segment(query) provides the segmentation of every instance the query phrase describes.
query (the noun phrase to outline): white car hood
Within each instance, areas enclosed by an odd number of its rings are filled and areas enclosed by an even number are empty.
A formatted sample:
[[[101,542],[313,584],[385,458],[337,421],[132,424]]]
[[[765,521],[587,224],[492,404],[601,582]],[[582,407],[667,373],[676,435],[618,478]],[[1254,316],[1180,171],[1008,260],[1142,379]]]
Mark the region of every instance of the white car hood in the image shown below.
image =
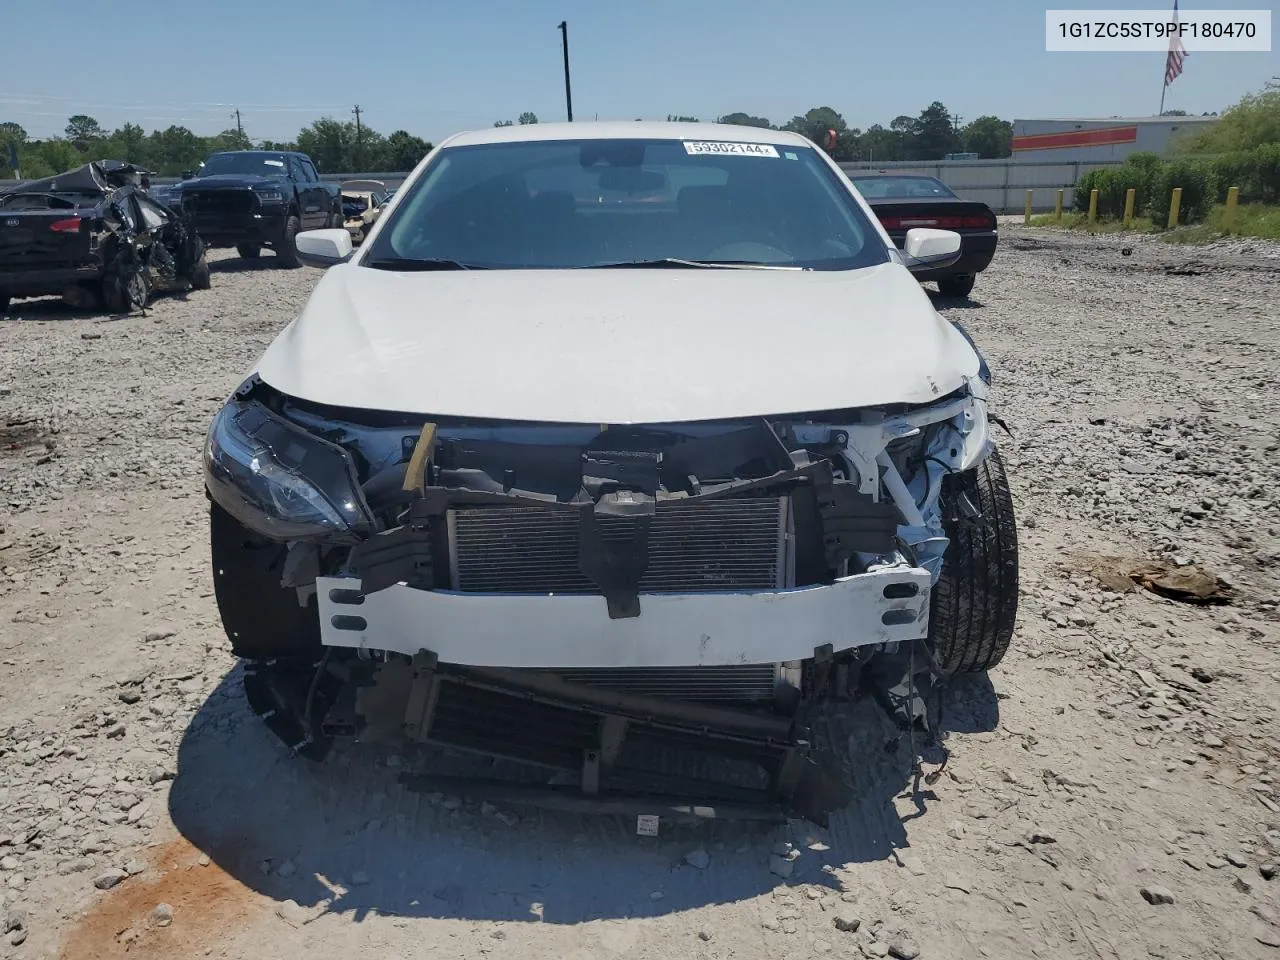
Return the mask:
[[[328,269],[301,315],[282,331],[260,360],[256,373],[283,393],[322,404],[448,417],[612,424],[699,421],[901,403],[927,403],[962,386],[978,373],[979,359],[964,338],[937,312],[911,273],[896,262],[853,271],[803,271],[696,269],[624,269],[391,272],[347,264]]]

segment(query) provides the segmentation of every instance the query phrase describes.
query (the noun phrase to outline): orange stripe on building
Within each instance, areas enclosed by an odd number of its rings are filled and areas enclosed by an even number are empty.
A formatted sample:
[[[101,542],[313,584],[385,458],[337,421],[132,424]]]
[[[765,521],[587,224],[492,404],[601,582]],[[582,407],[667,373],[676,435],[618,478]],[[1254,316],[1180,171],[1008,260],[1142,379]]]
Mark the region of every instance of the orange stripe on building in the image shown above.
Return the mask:
[[[1012,139],[1012,150],[1017,151],[1120,144],[1137,142],[1137,126],[1127,127],[1113,127],[1034,135],[1017,136]]]

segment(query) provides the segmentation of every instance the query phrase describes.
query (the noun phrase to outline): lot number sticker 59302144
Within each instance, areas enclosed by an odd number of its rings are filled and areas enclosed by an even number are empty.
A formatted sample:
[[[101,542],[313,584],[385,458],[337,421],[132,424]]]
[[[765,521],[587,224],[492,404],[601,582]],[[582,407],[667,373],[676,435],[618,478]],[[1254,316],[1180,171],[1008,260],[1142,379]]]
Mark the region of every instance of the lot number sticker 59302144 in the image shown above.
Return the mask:
[[[687,154],[692,155],[707,154],[752,156],[778,158],[778,153],[775,147],[769,144],[734,142],[693,142],[685,141],[683,144]]]

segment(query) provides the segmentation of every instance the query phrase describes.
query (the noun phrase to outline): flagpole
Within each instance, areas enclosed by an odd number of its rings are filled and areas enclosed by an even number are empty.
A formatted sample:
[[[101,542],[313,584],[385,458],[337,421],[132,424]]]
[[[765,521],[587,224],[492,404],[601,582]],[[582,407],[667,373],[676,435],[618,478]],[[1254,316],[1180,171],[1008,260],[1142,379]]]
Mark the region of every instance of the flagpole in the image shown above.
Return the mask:
[[[1158,116],[1163,116],[1163,109],[1168,84],[1167,79],[1167,70],[1166,73],[1166,78],[1162,88],[1162,92]]]

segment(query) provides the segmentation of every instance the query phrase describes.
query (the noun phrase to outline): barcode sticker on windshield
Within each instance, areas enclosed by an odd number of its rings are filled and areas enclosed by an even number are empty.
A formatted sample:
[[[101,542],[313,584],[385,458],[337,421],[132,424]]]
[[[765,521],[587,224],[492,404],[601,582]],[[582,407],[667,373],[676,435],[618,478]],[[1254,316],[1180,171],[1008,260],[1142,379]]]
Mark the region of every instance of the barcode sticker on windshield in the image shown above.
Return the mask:
[[[732,142],[682,142],[688,155],[710,154],[756,156],[778,158],[778,153],[775,147],[769,144]]]

